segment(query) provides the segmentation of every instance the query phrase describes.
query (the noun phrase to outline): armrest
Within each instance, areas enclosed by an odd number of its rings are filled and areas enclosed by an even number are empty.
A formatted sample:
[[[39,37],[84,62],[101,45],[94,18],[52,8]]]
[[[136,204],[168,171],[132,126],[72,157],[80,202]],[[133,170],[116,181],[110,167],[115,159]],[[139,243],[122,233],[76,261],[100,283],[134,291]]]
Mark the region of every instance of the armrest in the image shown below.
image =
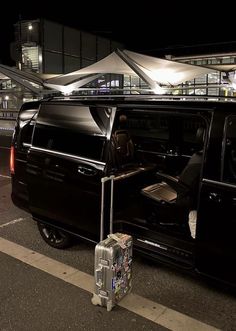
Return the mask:
[[[179,193],[184,192],[189,189],[187,187],[182,183],[178,181],[180,180],[176,177],[168,175],[168,174],[156,172],[158,173],[155,174],[159,181],[163,181],[165,182],[172,188],[177,192]]]

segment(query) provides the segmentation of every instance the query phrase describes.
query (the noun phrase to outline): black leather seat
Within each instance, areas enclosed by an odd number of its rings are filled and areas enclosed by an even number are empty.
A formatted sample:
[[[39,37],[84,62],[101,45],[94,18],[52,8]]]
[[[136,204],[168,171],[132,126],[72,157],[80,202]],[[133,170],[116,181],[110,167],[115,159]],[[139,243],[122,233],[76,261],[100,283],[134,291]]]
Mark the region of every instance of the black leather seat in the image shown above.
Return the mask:
[[[154,170],[156,166],[153,164],[147,164],[139,160],[136,155],[135,151],[135,147],[130,134],[127,128],[127,119],[126,115],[120,115],[118,128],[114,132],[111,137],[110,160],[111,169],[115,170],[116,175],[116,179],[122,179],[145,172]]]
[[[153,201],[155,205],[155,217],[157,222],[161,224],[177,224],[175,223],[183,224],[187,222],[188,216],[190,210],[196,208],[197,196],[200,175],[202,164],[203,151],[201,150],[193,154],[186,166],[181,173],[179,177],[174,177],[161,173],[156,173],[159,182],[144,188],[141,191],[142,194]],[[203,147],[204,132],[206,131],[202,128],[198,128],[196,136],[196,139],[199,146]]]
[[[114,132],[112,136],[112,142],[111,140],[112,146],[113,158],[117,168],[121,168],[133,163],[135,163],[134,152],[134,145],[128,131],[124,129],[119,129]]]

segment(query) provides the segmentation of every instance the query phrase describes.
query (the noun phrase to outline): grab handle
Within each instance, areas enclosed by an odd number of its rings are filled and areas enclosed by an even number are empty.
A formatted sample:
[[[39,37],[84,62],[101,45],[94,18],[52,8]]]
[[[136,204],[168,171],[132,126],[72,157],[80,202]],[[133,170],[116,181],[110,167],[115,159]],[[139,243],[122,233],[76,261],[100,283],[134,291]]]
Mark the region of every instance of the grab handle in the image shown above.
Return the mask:
[[[114,184],[114,180],[115,176],[113,175],[110,176],[101,178],[102,187],[101,188],[101,212],[100,231],[100,240],[101,242],[104,238],[104,198],[105,192],[104,188],[105,186],[105,182],[109,181],[110,179],[111,183],[111,188],[110,207],[110,233],[112,233],[113,229],[113,200]]]

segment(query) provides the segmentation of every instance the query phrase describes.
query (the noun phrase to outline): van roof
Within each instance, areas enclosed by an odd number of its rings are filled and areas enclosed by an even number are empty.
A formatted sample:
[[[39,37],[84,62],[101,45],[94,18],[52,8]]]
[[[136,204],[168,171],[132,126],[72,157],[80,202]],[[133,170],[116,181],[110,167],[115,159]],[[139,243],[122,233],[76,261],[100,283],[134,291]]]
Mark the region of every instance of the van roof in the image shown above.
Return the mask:
[[[159,101],[171,101],[175,100],[184,101],[193,101],[200,102],[202,101],[217,102],[221,101],[226,102],[236,102],[236,97],[232,96],[221,96],[199,95],[166,95],[144,94],[97,94],[95,95],[79,95],[61,96],[57,96],[53,97],[53,100],[92,100],[96,99],[113,100],[124,100],[128,101],[130,100],[134,101],[139,100],[146,101],[144,100]]]
[[[129,107],[133,106],[140,107],[145,105],[154,106],[167,106],[169,105],[178,107],[178,109],[181,104],[184,108],[188,107],[197,108],[201,110],[210,110],[219,108],[223,111],[224,110],[230,110],[234,111],[236,99],[236,97],[202,96],[195,96],[173,95],[128,95],[96,95],[82,96],[78,95],[74,96],[62,96],[49,98],[40,100],[43,102],[57,102],[74,103],[78,103],[86,105],[104,104],[112,106],[121,107]],[[222,103],[225,106],[222,109]]]

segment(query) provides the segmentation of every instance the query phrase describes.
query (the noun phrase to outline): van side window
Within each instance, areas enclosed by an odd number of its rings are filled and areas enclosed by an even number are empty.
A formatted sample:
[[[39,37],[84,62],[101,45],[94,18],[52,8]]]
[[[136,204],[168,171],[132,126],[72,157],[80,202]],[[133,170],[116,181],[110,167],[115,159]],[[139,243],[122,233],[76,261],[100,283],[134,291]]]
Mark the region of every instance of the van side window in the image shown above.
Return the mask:
[[[104,144],[106,140],[106,131],[110,121],[106,121],[99,115],[104,109],[91,109],[85,106],[81,106],[74,104],[70,105],[66,104],[51,104],[49,105],[45,103],[41,107],[37,120],[34,133],[33,142],[33,146],[54,151],[92,159],[95,160],[101,160],[103,151]],[[105,116],[109,117],[109,113]]]
[[[130,133],[134,140],[134,142],[137,146],[137,147],[147,151],[161,152],[165,152],[167,149],[167,144],[169,140],[169,136],[168,117],[163,114],[158,114],[150,113],[145,115],[138,113],[130,114],[128,113],[127,127]]]
[[[29,123],[27,123],[23,126],[22,124],[22,128],[19,135],[19,142],[20,146],[23,146],[24,143],[31,144],[32,135],[35,122],[33,121]]]
[[[18,117],[17,121],[20,128],[18,138],[18,146],[24,148],[24,143],[31,144],[33,130],[38,111],[39,103],[37,102],[32,102],[24,104],[23,104]]]
[[[178,152],[180,154],[184,154],[190,157],[199,147],[196,141],[196,135],[197,129],[201,127],[205,128],[206,126],[205,120],[201,117],[197,115],[176,115],[172,113],[166,114],[160,112],[141,114],[137,111],[137,113],[128,114],[128,120],[127,125],[135,143],[141,149],[158,153],[168,153],[172,150],[172,153]]]
[[[226,118],[225,129],[224,145],[223,143],[224,148],[223,169],[223,181],[225,181],[231,183],[236,183],[236,116],[230,116]]]

